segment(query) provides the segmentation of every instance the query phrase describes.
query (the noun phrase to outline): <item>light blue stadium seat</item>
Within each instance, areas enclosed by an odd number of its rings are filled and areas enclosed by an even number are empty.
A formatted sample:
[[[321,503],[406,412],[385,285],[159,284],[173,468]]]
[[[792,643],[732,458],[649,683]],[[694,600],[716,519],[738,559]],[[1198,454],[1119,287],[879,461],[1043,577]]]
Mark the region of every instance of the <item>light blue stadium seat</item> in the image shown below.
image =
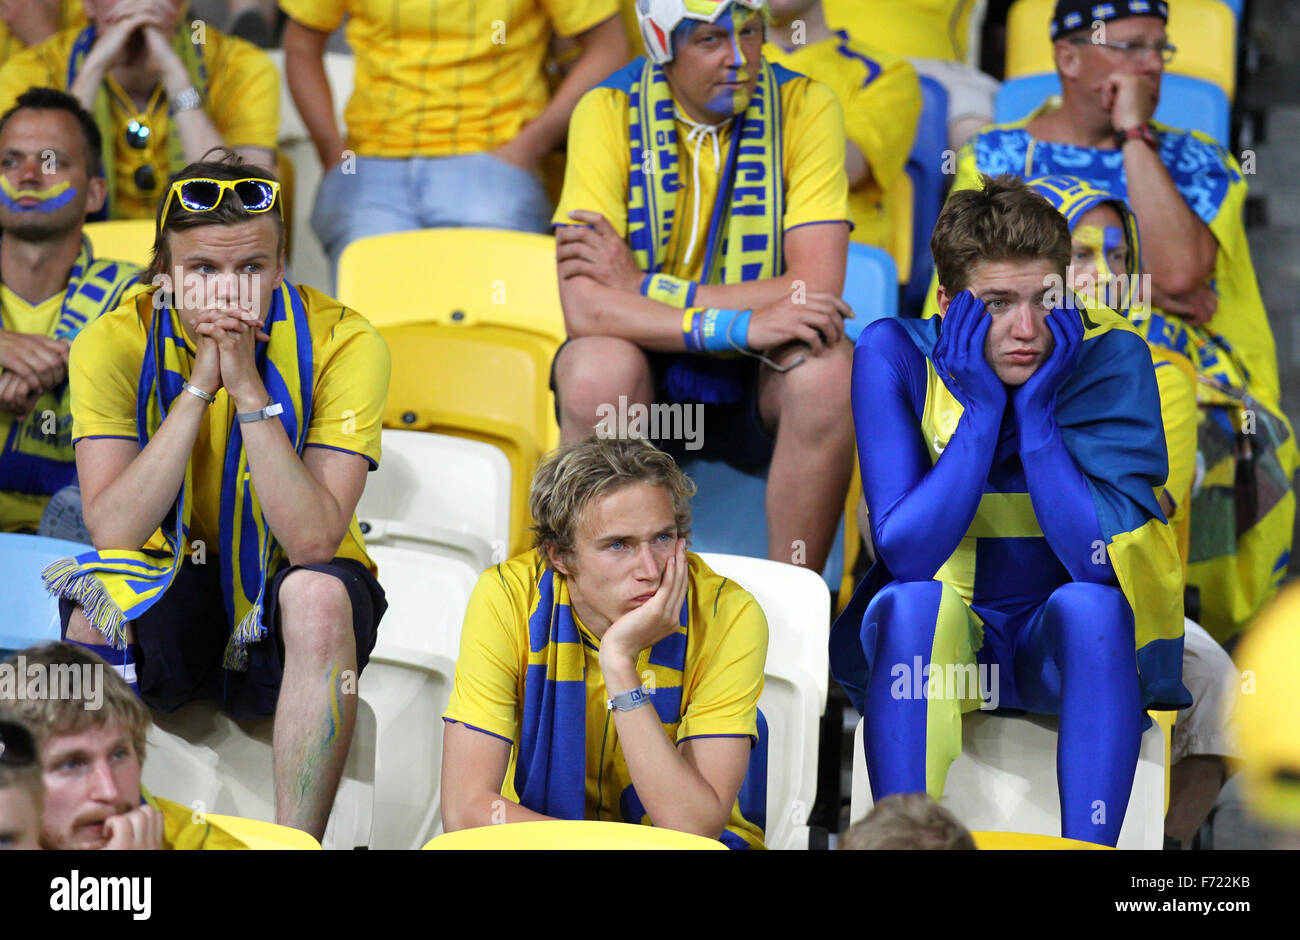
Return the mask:
[[[745,473],[723,462],[686,458],[678,463],[697,485],[697,492],[692,501],[692,523],[691,550],[763,558],[767,558],[767,524],[765,508],[766,470],[761,476]],[[843,566],[844,525],[841,518],[829,558],[822,574],[831,591],[839,590]]]
[[[850,342],[854,342],[867,324],[881,318],[898,316],[899,298],[896,265],[891,255],[883,249],[850,241],[842,297],[854,311],[855,317],[845,322],[845,332]]]
[[[933,270],[930,239],[945,200],[950,178],[944,171],[944,154],[948,147],[948,126],[949,96],[944,86],[933,78],[923,75],[920,79],[923,102],[916,138],[905,169],[913,182],[913,231],[910,279],[903,293],[903,309],[910,314],[918,314],[923,306]]]
[[[74,542],[20,534],[0,533],[0,595],[3,599],[4,610],[0,617],[0,650],[19,650],[42,642],[60,639],[60,628],[57,599],[46,592],[40,577],[41,571],[53,561],[93,550],[91,546]]]
[[[1181,75],[1165,73],[1162,80],[1160,103],[1155,113],[1156,120],[1172,127],[1202,131],[1226,148],[1230,135],[1230,104],[1223,90],[1208,82]],[[1002,85],[995,103],[995,122],[1008,123],[1023,119],[1049,97],[1060,94],[1059,78],[1054,72],[1011,79]]]

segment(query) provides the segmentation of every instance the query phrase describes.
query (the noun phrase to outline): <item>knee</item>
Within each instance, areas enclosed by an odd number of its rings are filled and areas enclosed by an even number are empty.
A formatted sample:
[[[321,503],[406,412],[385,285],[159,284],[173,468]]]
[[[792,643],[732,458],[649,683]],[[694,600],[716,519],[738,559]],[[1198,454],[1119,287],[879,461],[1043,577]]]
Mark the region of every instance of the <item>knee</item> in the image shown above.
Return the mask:
[[[945,592],[955,593],[954,589],[937,580],[922,581],[894,581],[878,592],[869,605],[863,619],[862,638],[869,654],[872,650],[878,654],[887,649],[898,651],[915,651],[928,657],[934,635],[938,613]]]
[[[289,574],[281,584],[277,599],[281,634],[284,641],[286,657],[302,657],[331,661],[350,652],[355,655],[351,602],[345,585],[335,576],[308,569],[299,569]]]
[[[1127,600],[1118,587],[1084,582],[1070,582],[1056,589],[1048,599],[1046,613],[1054,627],[1063,663],[1090,662],[1098,666],[1117,655],[1130,659],[1135,656],[1135,636],[1133,616]]]
[[[842,423],[846,429],[851,427],[851,411],[852,347],[845,341],[821,356],[809,355],[801,365],[778,377],[782,387],[779,402],[781,412],[797,416],[801,425],[817,421],[820,425]]]
[[[614,337],[584,337],[572,340],[566,344],[556,365],[556,390],[562,409],[571,415],[594,416],[599,405],[606,403],[616,403],[619,395],[627,396],[639,387],[648,387],[650,380],[649,365],[644,352],[632,342]]]

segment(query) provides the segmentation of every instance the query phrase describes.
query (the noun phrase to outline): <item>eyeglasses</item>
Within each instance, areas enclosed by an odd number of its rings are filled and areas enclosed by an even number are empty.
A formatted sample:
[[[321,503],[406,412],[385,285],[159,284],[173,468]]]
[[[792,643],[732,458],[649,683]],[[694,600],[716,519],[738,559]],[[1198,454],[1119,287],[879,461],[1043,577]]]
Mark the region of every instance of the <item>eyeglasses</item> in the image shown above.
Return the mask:
[[[159,228],[164,228],[172,197],[176,197],[184,208],[191,212],[209,211],[215,209],[221,202],[227,189],[233,191],[240,201],[244,210],[251,213],[260,213],[268,211],[276,204],[280,186],[278,182],[256,178],[247,178],[238,180],[190,179],[173,182],[169,192]]]
[[[1117,41],[1096,41],[1089,37],[1073,37],[1068,41],[1079,46],[1084,44],[1109,48],[1119,51],[1131,60],[1139,60],[1143,58],[1149,53],[1156,53],[1166,65],[1172,61],[1177,52],[1177,47],[1167,42],[1153,43]]]
[[[37,763],[37,747],[34,737],[24,726],[8,721],[0,721],[0,763],[12,766],[29,766]]]

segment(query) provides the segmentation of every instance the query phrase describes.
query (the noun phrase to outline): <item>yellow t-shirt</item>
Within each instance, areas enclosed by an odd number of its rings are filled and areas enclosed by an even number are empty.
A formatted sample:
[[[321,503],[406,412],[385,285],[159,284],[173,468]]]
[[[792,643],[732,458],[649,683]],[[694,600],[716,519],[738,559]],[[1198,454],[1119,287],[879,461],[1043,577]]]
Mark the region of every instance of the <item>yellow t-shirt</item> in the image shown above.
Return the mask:
[[[972,0],[822,0],[826,20],[833,29],[845,29],[855,36],[870,37],[872,46],[900,56],[933,58],[964,62],[966,58],[970,17],[977,4]]]
[[[390,362],[387,344],[364,317],[310,287],[298,287],[307,309],[313,354],[314,380],[306,444],[362,455],[376,468],[380,458],[381,419],[389,381]],[[73,442],[89,437],[114,437],[138,441],[136,418],[137,390],[150,323],[151,295],[121,305],[84,328],[72,345],[69,367]],[[200,427],[192,454],[193,490],[189,540],[203,540],[210,558],[217,553],[224,458],[235,408],[223,388],[208,409],[208,420]],[[355,515],[336,555],[360,561],[373,569]],[[160,528],[143,547],[162,551],[164,543]],[[177,317],[176,335],[185,335]],[[194,349],[186,336],[186,344],[192,357]]]
[[[257,147],[276,150],[279,122],[279,79],[273,63],[263,51],[241,39],[227,36],[208,25],[201,48],[208,84],[203,107],[228,148]],[[114,126],[99,129],[115,149],[116,171],[113,212],[116,218],[153,218],[172,171],[169,161],[171,129],[164,95],[143,121],[151,130],[145,150],[135,150],[126,141],[126,127],[139,113],[129,109],[113,94],[109,94]],[[39,45],[16,55],[0,69],[0,112],[12,106],[20,94],[35,85],[69,90],[67,79],[71,51],[81,30],[73,29],[58,34]],[[133,177],[137,169],[147,162],[153,166],[155,187],[147,193],[138,188]]]
[[[83,0],[61,0],[60,5],[58,31],[83,28],[87,23]],[[0,20],[0,66],[13,56],[29,47],[11,31],[4,22]]]
[[[154,796],[142,788],[142,794],[145,800],[161,812],[164,820],[163,849],[168,850],[186,851],[195,850],[246,850],[250,847],[237,837],[210,820],[195,821],[195,814],[191,808],[163,798]]]
[[[386,157],[441,156],[482,152],[507,143],[544,109],[550,96],[543,69],[552,32],[573,37],[618,14],[617,0],[280,0],[280,8],[301,25],[324,32],[336,30],[347,14],[346,37],[355,57],[355,85],[345,112],[349,148],[363,156]]]
[[[6,287],[0,284],[0,318],[6,331],[49,336],[62,309],[65,294],[61,291],[34,306]],[[36,402],[31,413],[15,427],[16,415],[0,410],[0,443],[8,442],[12,433],[44,438],[46,412],[53,412],[56,417],[54,429],[71,456],[71,447],[66,385],[44,393]],[[0,531],[34,533],[49,499],[49,495],[24,493],[0,490]]]
[[[769,41],[762,51],[768,62],[780,64],[828,86],[835,94],[844,112],[847,136],[862,151],[871,170],[870,180],[849,191],[849,211],[854,227],[852,240],[887,249],[891,246],[891,219],[888,200],[912,148],[923,103],[919,81],[914,69],[905,59],[875,52],[842,31],[838,36],[787,51]]]
[[[698,556],[688,552],[690,621],[682,680],[681,721],[663,728],[677,744],[691,737],[746,736],[756,739],[758,702],[763,686],[767,646],[767,619],[752,595],[734,582],[712,572]],[[480,578],[467,606],[451,699],[443,717],[504,739],[513,745],[501,792],[507,799],[519,800],[514,787],[515,764],[520,744],[529,649],[529,618],[539,602],[538,583],[544,569],[539,553],[532,551],[490,568]],[[581,623],[575,610],[573,618],[584,643],[587,702],[586,727],[586,819],[638,823],[642,819],[623,819],[619,797],[632,782],[616,732],[599,663],[599,640]],[[742,817],[736,805],[727,827],[755,847],[761,847],[762,833]],[[650,650],[643,650],[637,660],[638,673],[646,671]]]
[[[843,111],[833,92],[826,86],[800,74],[780,86],[783,125],[785,202],[784,231],[806,224],[849,221]],[[601,86],[587,92],[575,108],[569,129],[568,162],[563,190],[552,224],[574,224],[567,214],[575,209],[602,213],[621,237],[626,237],[631,152],[627,94],[619,89]],[[696,281],[702,274],[709,224],[717,194],[719,176],[730,146],[731,122],[719,130],[717,154],[707,137],[701,137],[697,145],[686,140],[692,126],[676,119],[680,182],[663,273]],[[690,241],[693,227],[697,228],[694,244]]]

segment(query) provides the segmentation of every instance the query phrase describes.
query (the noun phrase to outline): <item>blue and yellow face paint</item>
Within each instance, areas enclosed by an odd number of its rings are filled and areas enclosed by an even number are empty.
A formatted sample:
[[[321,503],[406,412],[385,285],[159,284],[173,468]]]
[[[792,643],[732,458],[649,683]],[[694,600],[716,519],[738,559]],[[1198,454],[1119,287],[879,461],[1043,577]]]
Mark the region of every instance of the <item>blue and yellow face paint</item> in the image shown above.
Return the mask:
[[[28,189],[16,189],[7,176],[0,176],[0,202],[12,212],[54,212],[69,204],[77,196],[77,190],[66,180],[44,190]],[[33,199],[39,200],[34,204],[29,206],[21,205],[18,200]]]
[[[762,29],[761,19],[758,12],[733,6],[717,20],[715,24],[727,30],[726,40],[735,61],[743,63],[736,71],[733,80],[743,84],[751,82],[756,74],[758,64],[747,60],[741,47],[742,34],[751,29]],[[752,87],[725,88],[707,102],[709,109],[717,114],[739,114],[745,111],[752,97]]]
[[[1114,308],[1117,303],[1123,304],[1125,300],[1114,295],[1119,288],[1117,277],[1129,274],[1127,241],[1123,230],[1117,227],[1081,224],[1072,231],[1072,279],[1075,292],[1095,300],[1099,298]]]

